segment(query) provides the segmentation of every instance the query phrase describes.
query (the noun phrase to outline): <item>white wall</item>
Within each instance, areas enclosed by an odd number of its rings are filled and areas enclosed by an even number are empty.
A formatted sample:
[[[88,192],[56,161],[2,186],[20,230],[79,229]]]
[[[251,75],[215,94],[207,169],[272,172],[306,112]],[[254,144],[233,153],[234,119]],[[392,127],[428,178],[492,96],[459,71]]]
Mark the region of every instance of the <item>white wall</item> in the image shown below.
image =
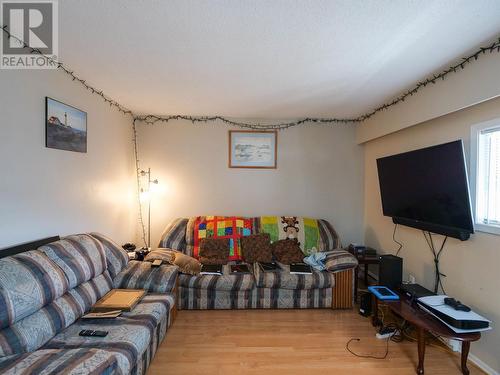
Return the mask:
[[[385,111],[381,111],[357,127],[357,140],[359,144],[423,122],[447,114],[451,113],[499,96],[500,92],[500,53],[488,53],[466,66],[464,70],[460,70],[456,73],[452,73],[444,80],[440,80],[423,88],[415,95]]]
[[[278,166],[277,170],[228,169],[228,127],[219,123],[194,125],[189,122],[179,121],[165,124],[151,125],[138,124],[140,159],[142,168],[152,167],[153,177],[158,177],[165,191],[155,196],[153,202],[153,246],[157,244],[162,230],[172,218],[210,214],[223,215],[291,215],[315,217],[328,219],[338,231],[343,242],[360,241],[362,236],[363,192],[363,164],[362,147],[355,145],[355,127],[337,126],[332,127],[317,125],[292,128],[278,133]]]
[[[376,158],[414,149],[460,139],[464,140],[468,161],[470,145],[470,128],[473,124],[495,118],[500,118],[500,97],[389,135],[365,143],[365,239],[367,244],[386,252],[394,252],[397,246],[392,240],[393,225],[391,219],[382,215],[382,211],[376,165]],[[480,341],[471,345],[471,352],[493,369],[500,372],[500,359],[498,355],[500,346],[500,331],[497,326],[500,321],[500,278],[499,274],[500,256],[500,236],[478,232],[465,242],[449,238],[441,258],[441,270],[446,276],[443,282],[447,293],[470,306],[476,311],[493,320],[494,330],[484,333]],[[416,281],[428,288],[432,289],[434,281],[434,268],[433,259],[421,231],[406,227],[400,226],[396,237],[405,245],[400,254],[404,259],[404,278],[410,273],[416,276]],[[434,236],[438,242],[442,241],[442,236]]]
[[[131,124],[128,118],[120,114],[70,80],[63,73],[56,71],[11,71],[1,70],[0,75],[0,171],[0,248],[57,234],[61,235],[91,231],[100,231],[119,242],[135,239],[136,219],[133,178],[134,172],[131,138]],[[88,150],[87,154],[45,148],[45,95],[74,106],[88,113]]]

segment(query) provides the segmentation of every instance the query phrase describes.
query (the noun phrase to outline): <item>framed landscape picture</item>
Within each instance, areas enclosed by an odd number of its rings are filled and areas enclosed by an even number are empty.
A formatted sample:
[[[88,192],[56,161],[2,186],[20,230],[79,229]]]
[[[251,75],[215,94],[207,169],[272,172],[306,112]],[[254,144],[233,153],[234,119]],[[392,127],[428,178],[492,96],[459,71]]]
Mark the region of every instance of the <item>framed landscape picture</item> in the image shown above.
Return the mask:
[[[45,120],[46,132],[46,147],[63,150],[85,153],[87,152],[87,113],[68,105],[48,97],[46,97],[46,116]]]
[[[268,168],[273,169],[277,168],[277,131],[229,131],[229,168]]]

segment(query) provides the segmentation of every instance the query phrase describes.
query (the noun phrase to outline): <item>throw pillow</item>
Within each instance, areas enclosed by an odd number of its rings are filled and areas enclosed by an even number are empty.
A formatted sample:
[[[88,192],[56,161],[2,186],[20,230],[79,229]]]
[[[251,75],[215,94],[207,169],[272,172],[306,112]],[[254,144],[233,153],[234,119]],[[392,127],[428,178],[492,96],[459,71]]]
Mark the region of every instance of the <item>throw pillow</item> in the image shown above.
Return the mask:
[[[199,274],[201,270],[202,265],[199,261],[192,257],[179,252],[175,252],[174,257],[173,264],[179,267],[180,271],[181,272],[186,274],[195,275]]]
[[[340,271],[347,269],[355,268],[358,264],[357,258],[350,253],[346,251],[341,249],[337,249],[332,251],[326,252],[325,265],[327,271],[332,273]]]
[[[271,245],[272,249],[272,253],[276,260],[281,263],[286,264],[296,263],[303,262],[304,255],[297,241],[293,240],[286,239],[284,240],[280,240],[275,242]]]
[[[266,262],[264,263],[272,262],[272,255],[270,239],[270,235],[267,233],[261,233],[240,238],[243,255],[246,262],[252,263],[259,262]]]
[[[177,252],[177,251],[167,248],[158,248],[160,249],[150,251],[143,260],[152,262],[156,260],[161,260],[166,263],[173,264],[175,256]]]
[[[229,239],[209,238],[205,238],[200,240],[199,260],[203,264],[227,264],[230,252]]]

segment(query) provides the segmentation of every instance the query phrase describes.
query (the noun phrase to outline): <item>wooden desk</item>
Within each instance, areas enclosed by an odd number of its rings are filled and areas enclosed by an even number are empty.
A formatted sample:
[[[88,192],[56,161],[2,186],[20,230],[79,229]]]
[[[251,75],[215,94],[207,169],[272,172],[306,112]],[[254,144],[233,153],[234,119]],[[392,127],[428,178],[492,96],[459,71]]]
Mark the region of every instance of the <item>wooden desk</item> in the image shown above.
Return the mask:
[[[400,300],[396,301],[382,301],[393,312],[412,324],[417,328],[418,358],[418,365],[416,370],[417,374],[424,374],[425,340],[425,331],[430,332],[439,336],[462,341],[461,365],[462,373],[468,375],[469,371],[467,367],[467,360],[471,342],[479,340],[481,336],[480,332],[462,334],[456,333],[432,315],[424,311],[417,306],[411,304],[409,299],[405,296],[400,295]],[[378,315],[378,299],[374,296],[372,296],[374,309],[373,310],[372,323],[375,327],[381,325]]]

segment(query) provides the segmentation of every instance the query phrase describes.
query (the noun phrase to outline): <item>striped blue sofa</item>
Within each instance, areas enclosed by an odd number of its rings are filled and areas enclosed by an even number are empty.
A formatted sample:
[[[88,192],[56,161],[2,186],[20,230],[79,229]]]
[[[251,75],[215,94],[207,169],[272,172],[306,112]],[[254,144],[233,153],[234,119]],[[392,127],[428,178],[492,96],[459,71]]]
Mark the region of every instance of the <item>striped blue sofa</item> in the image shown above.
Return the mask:
[[[94,233],[69,236],[36,249],[0,259],[0,374],[7,374],[144,374],[171,322],[175,309],[174,289],[177,277],[177,267],[168,265],[154,268],[147,262],[129,261],[126,253],[118,246],[103,235]],[[81,320],[82,316],[89,311],[92,305],[113,288],[145,289],[149,292],[131,312],[123,313],[119,318],[102,320]],[[81,329],[93,329],[110,331],[104,338],[78,336]]]
[[[328,221],[320,219],[311,219],[318,222],[321,247],[317,250],[328,253],[325,262],[330,271],[314,272],[310,275],[290,274],[287,265],[281,264],[282,271],[277,273],[262,272],[257,264],[253,264],[253,272],[249,274],[230,274],[230,264],[223,266],[223,276],[179,274],[178,303],[179,310],[248,309],[296,309],[329,308],[338,309],[353,308],[354,269],[358,264],[356,258],[346,251],[340,248],[340,240],[335,230]],[[193,235],[195,223],[200,217],[175,219],[167,225],[160,239],[159,248],[178,251],[193,257]],[[263,233],[259,217],[249,218],[252,222],[252,233]]]

